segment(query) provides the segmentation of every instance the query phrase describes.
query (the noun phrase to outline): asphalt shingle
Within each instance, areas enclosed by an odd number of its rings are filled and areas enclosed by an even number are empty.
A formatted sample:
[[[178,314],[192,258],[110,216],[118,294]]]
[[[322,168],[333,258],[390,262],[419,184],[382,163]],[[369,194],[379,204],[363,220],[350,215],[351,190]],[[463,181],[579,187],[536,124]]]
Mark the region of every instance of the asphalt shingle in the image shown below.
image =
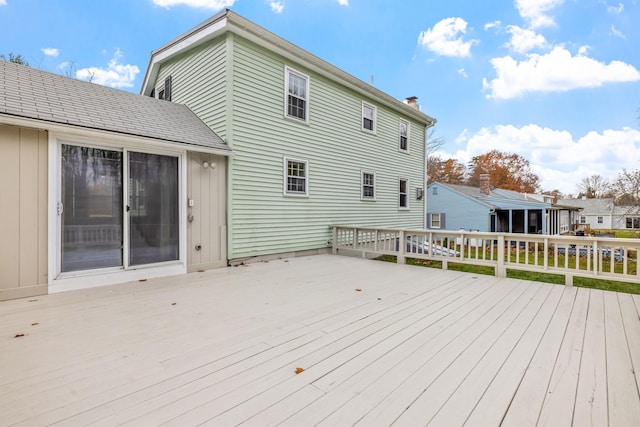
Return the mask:
[[[223,140],[186,106],[74,79],[5,61],[0,61],[0,114],[78,127],[151,138],[158,140],[223,151],[231,151]]]

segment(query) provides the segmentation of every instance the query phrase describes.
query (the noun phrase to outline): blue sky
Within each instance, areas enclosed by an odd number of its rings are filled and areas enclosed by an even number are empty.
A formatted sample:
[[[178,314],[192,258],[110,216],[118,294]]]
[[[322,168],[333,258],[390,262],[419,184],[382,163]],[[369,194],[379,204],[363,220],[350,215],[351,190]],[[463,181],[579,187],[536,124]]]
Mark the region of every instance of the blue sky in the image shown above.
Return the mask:
[[[321,0],[0,0],[0,54],[19,53],[34,67],[79,78],[93,77],[92,81],[138,93],[151,51],[227,7],[368,83],[373,76],[374,86],[399,99],[417,95],[423,111],[439,120],[434,136],[447,140],[440,156],[467,163],[472,157],[494,149],[517,153],[528,159],[546,191],[554,189],[575,195],[577,182],[596,173],[613,180],[622,169],[640,169],[640,0],[498,0],[487,2],[464,0],[433,1]]]

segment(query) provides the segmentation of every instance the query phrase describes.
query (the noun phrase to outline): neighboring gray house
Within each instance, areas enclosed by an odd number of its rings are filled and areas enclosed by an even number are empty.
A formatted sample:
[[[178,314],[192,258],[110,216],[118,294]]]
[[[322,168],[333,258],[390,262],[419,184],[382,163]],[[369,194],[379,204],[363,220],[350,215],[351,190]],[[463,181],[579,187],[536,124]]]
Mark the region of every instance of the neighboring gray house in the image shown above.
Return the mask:
[[[233,153],[228,146],[187,107],[101,86],[0,60],[0,254],[0,300],[180,273],[227,264],[225,245],[226,157]],[[198,205],[200,220],[197,227],[189,223],[187,195],[201,194]],[[203,161],[218,167],[202,168]]]
[[[640,207],[636,206],[623,206],[615,205],[613,198],[583,198],[579,199],[563,199],[557,202],[563,205],[572,206],[581,209],[576,219],[576,224],[587,224],[592,229],[616,230],[617,229],[640,229]]]
[[[481,188],[475,187],[438,183],[430,183],[427,189],[427,228],[457,230],[462,229],[474,231],[520,233],[553,235],[569,233],[571,229],[572,218],[576,209],[538,200],[542,196],[525,194],[501,189],[491,189],[486,181],[481,180]]]
[[[229,160],[227,210],[228,258],[233,263],[261,256],[283,256],[324,251],[331,247],[331,224],[423,228],[425,217],[423,193],[425,185],[426,134],[435,120],[420,111],[417,105],[407,105],[229,10],[225,10],[152,52],[141,90],[144,95],[166,99],[169,92],[172,102],[187,105],[236,152]]]

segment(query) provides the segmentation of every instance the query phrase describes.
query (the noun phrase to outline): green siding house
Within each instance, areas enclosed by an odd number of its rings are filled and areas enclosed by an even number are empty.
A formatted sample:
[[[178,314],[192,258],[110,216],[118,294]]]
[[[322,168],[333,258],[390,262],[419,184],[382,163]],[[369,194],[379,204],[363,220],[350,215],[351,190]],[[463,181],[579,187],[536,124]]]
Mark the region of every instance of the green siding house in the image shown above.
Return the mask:
[[[142,94],[186,105],[226,142],[235,155],[226,159],[226,208],[227,255],[232,264],[255,257],[313,253],[327,249],[331,244],[331,224],[425,228],[425,163],[427,131],[436,121],[419,110],[414,97],[403,103],[229,10],[225,10],[167,44],[152,52],[141,90]],[[190,206],[202,203],[197,194],[189,194]],[[194,214],[189,226],[197,227],[201,218]]]

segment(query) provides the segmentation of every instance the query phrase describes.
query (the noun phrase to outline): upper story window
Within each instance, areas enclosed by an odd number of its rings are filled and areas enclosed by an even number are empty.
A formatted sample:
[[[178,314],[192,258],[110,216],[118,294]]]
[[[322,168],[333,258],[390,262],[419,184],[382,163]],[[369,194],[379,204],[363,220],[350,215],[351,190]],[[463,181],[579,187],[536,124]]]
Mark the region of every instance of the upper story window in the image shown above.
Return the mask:
[[[172,77],[168,76],[164,81],[162,85],[158,86],[155,91],[157,99],[171,101],[172,81]]]
[[[581,224],[585,224],[586,222],[586,216],[580,216],[580,222]]]
[[[597,223],[599,224],[603,224],[603,216],[598,216],[597,219]]]
[[[375,200],[376,196],[375,191],[375,173],[365,171],[361,171],[361,200]]]
[[[285,158],[284,163],[285,171],[284,193],[287,195],[308,196],[308,162],[306,161]]]
[[[362,130],[374,133],[376,132],[376,107],[363,101],[362,106]]]
[[[408,179],[400,178],[399,181],[399,209],[409,209],[409,193],[408,195],[409,188],[409,184]]]
[[[438,195],[438,188],[436,187],[432,187],[432,195]]]
[[[400,120],[399,125],[399,149],[402,151],[408,152],[409,148],[409,123],[404,120]]]
[[[285,70],[285,116],[307,122],[308,122],[309,85],[309,77],[303,74],[286,67]]]

